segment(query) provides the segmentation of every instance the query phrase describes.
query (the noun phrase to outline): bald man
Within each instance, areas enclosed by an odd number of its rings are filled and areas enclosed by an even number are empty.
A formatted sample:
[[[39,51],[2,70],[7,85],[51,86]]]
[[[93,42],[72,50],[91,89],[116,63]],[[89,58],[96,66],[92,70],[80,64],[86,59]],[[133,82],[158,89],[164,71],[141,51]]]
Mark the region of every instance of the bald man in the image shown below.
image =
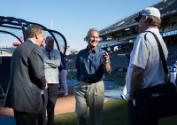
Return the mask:
[[[46,45],[44,49],[43,47],[44,62],[45,74],[46,79],[48,83],[47,96],[48,94],[47,105],[47,125],[54,125],[54,110],[56,102],[58,96],[58,92],[59,76],[59,71],[58,69],[60,65],[61,61],[60,52],[58,50],[54,49],[54,39],[50,36],[48,36],[45,41]]]

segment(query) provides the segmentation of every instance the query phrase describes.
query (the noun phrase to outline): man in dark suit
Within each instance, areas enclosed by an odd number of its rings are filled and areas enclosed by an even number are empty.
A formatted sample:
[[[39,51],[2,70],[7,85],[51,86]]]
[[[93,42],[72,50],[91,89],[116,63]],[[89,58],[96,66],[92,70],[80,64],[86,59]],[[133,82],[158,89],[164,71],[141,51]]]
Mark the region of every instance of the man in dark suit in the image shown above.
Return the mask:
[[[25,33],[27,40],[18,47],[17,48],[14,52],[12,57],[11,72],[10,80],[9,82],[10,86],[7,98],[7,106],[13,108],[16,121],[16,125],[37,125],[39,116],[43,111],[44,109],[44,99],[41,94],[41,90],[45,89],[47,84],[46,83],[44,72],[44,65],[41,48],[40,47],[43,42],[44,39],[44,35],[41,27],[37,25],[29,25]]]

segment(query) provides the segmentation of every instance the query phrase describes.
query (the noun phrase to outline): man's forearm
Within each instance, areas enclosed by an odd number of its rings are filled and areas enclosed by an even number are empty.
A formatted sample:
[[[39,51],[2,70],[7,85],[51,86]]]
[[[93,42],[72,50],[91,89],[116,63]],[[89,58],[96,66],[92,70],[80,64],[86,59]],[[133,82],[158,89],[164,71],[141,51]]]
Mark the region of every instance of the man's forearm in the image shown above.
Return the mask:
[[[131,83],[130,94],[130,98],[131,100],[134,96],[134,95],[139,83],[143,82],[144,69],[134,66],[133,65],[131,77]]]
[[[106,73],[109,74],[111,69],[111,67],[109,63],[104,63],[104,68]]]
[[[131,85],[130,94],[130,98],[131,100],[134,96],[135,91],[137,88],[138,82],[137,82],[138,80],[138,76],[137,75],[133,75],[131,79]]]
[[[52,67],[56,67],[55,68],[59,66],[60,62],[60,60],[58,59],[56,60],[46,60],[45,62]]]

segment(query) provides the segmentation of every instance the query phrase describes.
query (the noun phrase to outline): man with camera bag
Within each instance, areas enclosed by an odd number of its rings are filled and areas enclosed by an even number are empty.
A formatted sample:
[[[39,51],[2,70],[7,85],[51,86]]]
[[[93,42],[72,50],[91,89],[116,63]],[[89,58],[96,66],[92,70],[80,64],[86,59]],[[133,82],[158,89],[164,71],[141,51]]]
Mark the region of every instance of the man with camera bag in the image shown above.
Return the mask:
[[[171,105],[175,106],[176,101],[173,104],[168,104],[172,102],[171,101],[168,95],[175,97],[175,92],[174,88],[172,84],[167,84],[166,85],[167,81],[166,77],[168,73],[167,66],[166,62],[168,53],[166,46],[162,37],[159,32],[159,29],[161,22],[159,9],[152,7],[148,7],[140,12],[139,16],[134,19],[139,23],[139,30],[140,34],[137,37],[134,43],[134,46],[132,51],[126,79],[126,83],[129,88],[127,88],[127,93],[129,102],[128,105],[128,109],[129,125],[158,125],[158,119],[162,116],[169,113],[168,110],[170,111]],[[167,94],[169,89],[172,89],[174,93]]]

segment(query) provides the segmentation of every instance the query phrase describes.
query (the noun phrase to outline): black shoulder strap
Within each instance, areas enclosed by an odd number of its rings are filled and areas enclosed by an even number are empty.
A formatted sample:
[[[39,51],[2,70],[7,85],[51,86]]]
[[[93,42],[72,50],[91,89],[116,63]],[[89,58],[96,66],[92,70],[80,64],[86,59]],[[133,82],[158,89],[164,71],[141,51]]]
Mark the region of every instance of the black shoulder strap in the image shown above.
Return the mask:
[[[159,53],[162,63],[165,74],[168,75],[167,61],[166,61],[162,47],[158,38],[155,33],[154,33],[150,31],[146,31],[144,32],[148,32],[152,33],[152,34],[155,38],[157,42]]]

